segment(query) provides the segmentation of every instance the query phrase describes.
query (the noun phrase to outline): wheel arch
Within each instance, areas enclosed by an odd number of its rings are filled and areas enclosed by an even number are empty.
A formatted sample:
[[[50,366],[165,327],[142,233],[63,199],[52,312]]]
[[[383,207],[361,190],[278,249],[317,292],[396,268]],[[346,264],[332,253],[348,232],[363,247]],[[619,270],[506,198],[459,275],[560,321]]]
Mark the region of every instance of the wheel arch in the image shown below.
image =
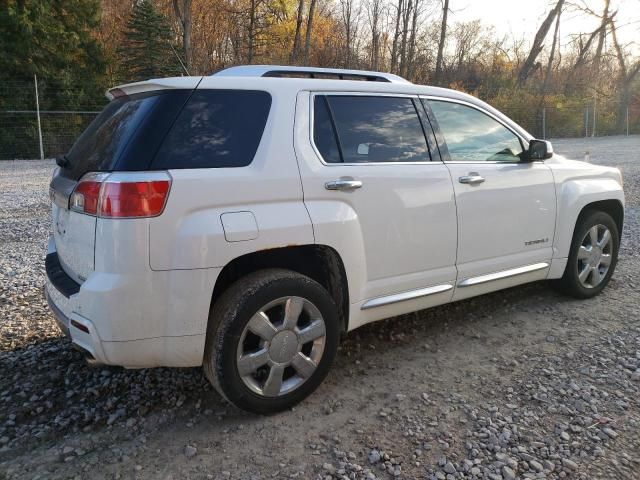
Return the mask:
[[[603,177],[599,178],[592,178],[574,179],[563,182],[557,188],[558,199],[553,258],[568,258],[571,244],[577,225],[587,211],[604,211],[612,216],[618,228],[619,233],[621,233],[624,220],[624,194],[619,181],[613,178]]]
[[[338,307],[341,333],[346,332],[348,327],[349,311],[349,293],[346,272],[342,259],[336,250],[329,246],[312,244],[312,245],[291,246],[261,250],[245,254],[235,258],[224,266],[217,278],[212,295],[211,302],[211,308],[220,296],[235,282],[249,273],[268,268],[281,268],[288,269],[307,276],[326,288]]]
[[[603,200],[592,202],[584,206],[580,212],[574,226],[574,233],[580,220],[590,211],[601,211],[610,215],[616,224],[618,230],[619,238],[621,238],[624,221],[624,207],[621,201],[616,199],[606,199],[608,200]]]

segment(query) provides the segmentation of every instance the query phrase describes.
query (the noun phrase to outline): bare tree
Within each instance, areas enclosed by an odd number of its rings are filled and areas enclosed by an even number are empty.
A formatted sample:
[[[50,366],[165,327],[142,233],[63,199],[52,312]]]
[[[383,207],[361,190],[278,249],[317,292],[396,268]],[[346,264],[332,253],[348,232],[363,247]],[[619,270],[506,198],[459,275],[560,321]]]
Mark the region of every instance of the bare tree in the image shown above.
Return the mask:
[[[252,63],[253,59],[255,46],[256,26],[256,18],[257,0],[250,0],[249,25],[247,35],[248,40],[247,45],[247,59],[248,63]]]
[[[313,23],[316,5],[317,0],[310,0],[309,10],[308,15],[305,36],[304,60],[304,64],[307,65],[309,64],[309,58],[311,39]]]
[[[600,35],[603,30],[606,30],[607,25],[602,25],[602,23],[599,27],[588,35],[586,42],[582,41],[583,34],[580,34],[578,41],[578,53],[575,61],[573,65],[572,70],[576,70],[580,67],[585,64],[590,50],[594,40]]]
[[[380,42],[381,40],[380,23],[382,12],[382,0],[369,0],[366,7],[371,34],[371,41],[369,63],[369,68],[372,70],[378,70],[380,67]]]
[[[418,20],[420,13],[419,6],[420,8],[420,0],[414,0],[414,3],[411,18],[411,25],[408,36],[404,66],[401,74],[409,78],[413,78],[413,73],[416,66],[416,51]]]
[[[438,85],[442,82],[443,59],[443,55],[446,38],[447,20],[449,8],[449,0],[444,0],[442,12],[442,20],[440,32],[440,37],[438,46],[438,50],[436,62],[436,66],[434,80],[434,84]]]
[[[610,0],[604,0],[604,5],[603,12],[601,17],[601,21],[600,30],[598,37],[598,42],[595,54],[594,61],[594,69],[596,73],[599,73],[600,64],[603,52],[604,45],[607,34],[607,29],[606,27],[610,20],[609,10],[610,6]]]
[[[536,60],[543,48],[543,43],[554,20],[560,13],[565,0],[558,0],[554,8],[550,11],[545,19],[540,26],[534,38],[534,41],[527,57],[518,74],[518,85],[521,86],[525,83],[529,76],[536,67]]]
[[[464,72],[466,64],[471,61],[476,60],[477,55],[482,52],[480,47],[481,43],[480,39],[483,32],[482,23],[478,20],[467,22],[462,22],[455,24],[450,35],[454,39],[453,59],[454,63],[452,67],[456,73],[456,77],[464,80]]]
[[[636,77],[640,75],[640,59],[636,60],[635,64],[629,67],[627,64],[626,56],[618,40],[617,36],[615,23],[613,21],[609,24],[617,59],[619,67],[619,86],[618,91],[620,92],[616,124],[618,132],[622,131],[626,119],[627,111],[631,98],[631,89]]]
[[[399,48],[398,42],[402,33],[401,28],[401,19],[403,14],[404,8],[404,0],[398,0],[397,2],[395,14],[395,30],[394,28],[390,64],[390,70],[393,72],[397,71],[398,54]]]
[[[191,56],[192,58],[191,45],[192,19],[192,14],[191,10],[192,0],[173,0],[173,6],[176,18],[178,21],[182,31],[182,36],[184,63],[187,71],[191,65]]]
[[[543,104],[548,85],[549,80],[553,64],[555,57],[556,48],[556,44],[559,43],[559,30],[560,24],[561,12],[557,13],[552,46],[548,60],[545,74],[541,90],[541,104]]]
[[[299,0],[298,5],[297,11],[296,26],[294,40],[292,49],[290,57],[290,62],[296,64],[299,54],[301,39],[301,28],[303,20],[304,6],[305,5],[304,0]]]
[[[359,4],[356,4],[356,0],[340,0],[341,15],[344,28],[345,37],[344,52],[344,65],[347,69],[352,67],[352,55],[354,51],[354,46],[358,31],[358,24],[360,13],[360,8]]]

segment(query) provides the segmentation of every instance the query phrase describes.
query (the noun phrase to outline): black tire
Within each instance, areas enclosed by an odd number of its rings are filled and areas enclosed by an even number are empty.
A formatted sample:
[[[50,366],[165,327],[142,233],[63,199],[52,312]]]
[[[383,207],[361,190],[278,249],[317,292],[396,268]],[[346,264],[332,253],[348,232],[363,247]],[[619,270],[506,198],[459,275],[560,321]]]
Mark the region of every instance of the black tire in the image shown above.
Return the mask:
[[[619,246],[619,233],[617,225],[611,216],[605,212],[592,210],[587,210],[581,214],[575,228],[567,264],[562,278],[556,282],[556,285],[562,292],[579,299],[584,299],[591,298],[597,295],[605,288],[614,272],[617,261]],[[607,273],[597,286],[588,288],[582,285],[578,277],[578,253],[583,240],[591,228],[597,225],[603,225],[611,232],[611,261]]]
[[[308,277],[292,271],[281,269],[265,269],[250,274],[242,278],[229,287],[215,303],[210,312],[203,365],[205,375],[220,394],[236,407],[256,414],[270,414],[291,408],[312,393],[322,382],[328,373],[337,351],[339,340],[339,329],[338,310],[331,296],[320,284]],[[287,393],[272,397],[257,394],[247,386],[238,372],[237,361],[238,346],[245,328],[253,316],[264,306],[277,299],[291,296],[301,297],[312,303],[320,312],[325,325],[325,340],[323,353],[314,371],[300,386]]]

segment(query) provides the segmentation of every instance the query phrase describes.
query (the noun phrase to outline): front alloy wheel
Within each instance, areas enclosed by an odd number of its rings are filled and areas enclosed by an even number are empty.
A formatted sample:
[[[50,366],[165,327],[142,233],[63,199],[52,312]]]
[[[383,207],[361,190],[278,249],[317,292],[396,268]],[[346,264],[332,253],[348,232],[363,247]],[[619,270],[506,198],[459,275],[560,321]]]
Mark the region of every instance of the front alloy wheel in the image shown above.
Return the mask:
[[[599,224],[591,227],[585,235],[579,248],[577,258],[578,278],[582,286],[586,288],[594,288],[601,284],[607,275],[612,261],[612,236],[610,231],[605,225]]]

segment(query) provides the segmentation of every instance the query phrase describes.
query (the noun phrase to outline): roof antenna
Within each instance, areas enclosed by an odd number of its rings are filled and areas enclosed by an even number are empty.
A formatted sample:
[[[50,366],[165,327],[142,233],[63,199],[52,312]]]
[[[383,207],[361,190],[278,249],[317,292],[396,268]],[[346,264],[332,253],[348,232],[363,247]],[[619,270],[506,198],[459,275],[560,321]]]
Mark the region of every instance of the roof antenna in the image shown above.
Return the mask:
[[[169,42],[169,45],[172,51],[175,55],[180,63],[181,66],[187,76],[191,76],[189,72],[183,62],[180,57],[175,50],[173,46]]]

